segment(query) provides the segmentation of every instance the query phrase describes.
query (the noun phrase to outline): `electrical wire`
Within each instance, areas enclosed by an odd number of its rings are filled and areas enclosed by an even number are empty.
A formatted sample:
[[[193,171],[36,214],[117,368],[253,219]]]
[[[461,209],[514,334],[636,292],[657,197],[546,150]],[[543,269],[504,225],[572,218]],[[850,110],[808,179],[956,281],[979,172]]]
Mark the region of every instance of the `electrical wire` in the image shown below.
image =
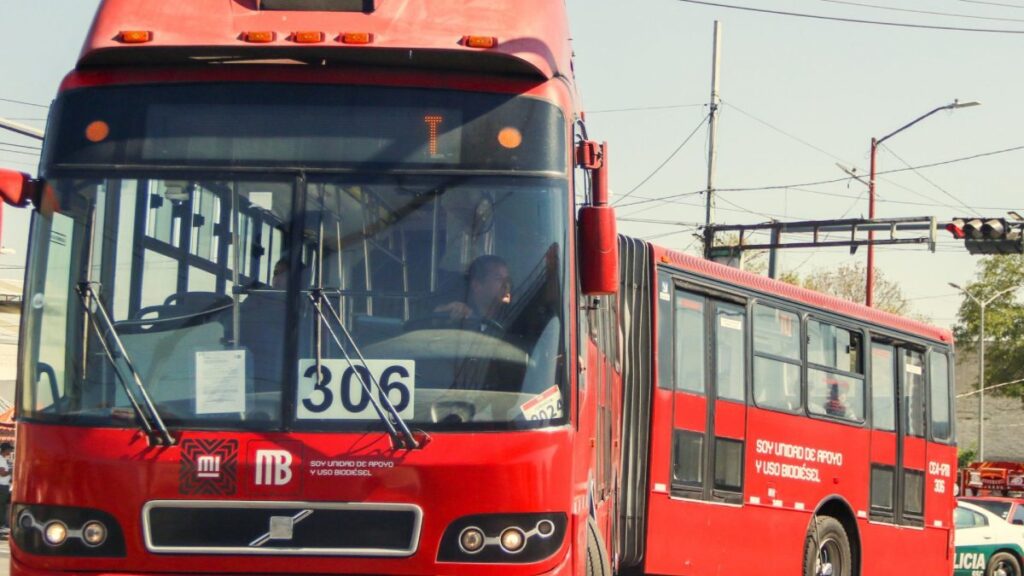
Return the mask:
[[[616,205],[623,200],[628,197],[645,184],[659,172],[668,162],[672,160],[693,137],[698,131],[708,120],[710,116],[706,114],[693,130],[671,154],[651,173],[624,195],[611,204]]]
[[[699,107],[707,106],[705,104],[681,104],[677,105],[671,105],[651,106],[611,109],[605,109],[589,111],[586,112],[587,115],[627,112],[660,110],[677,109]]]
[[[723,100],[722,103],[746,116],[751,119],[775,131],[831,158],[838,161],[848,164],[852,163],[833,154],[821,148],[781,129],[773,125],[766,121],[761,119],[731,103]]]
[[[18,150],[9,150],[0,148],[0,153],[23,155],[35,157],[39,156],[39,152],[34,152]]]
[[[911,170],[918,176],[927,182],[953,200],[961,205],[966,209],[980,216],[980,212],[976,209],[969,206],[957,197],[943,188],[933,181],[921,173],[915,168],[911,167],[911,165],[887,146],[883,144],[882,147],[896,158]]]
[[[972,28],[905,23],[835,17],[803,13],[764,9],[698,0],[674,0],[680,2],[760,13],[848,23],[931,30],[1002,34],[1024,34],[1024,30]]]
[[[952,13],[902,8],[872,4],[863,3],[846,0],[818,0],[816,1],[834,4],[847,5],[899,12],[941,16],[949,17],[995,21],[1018,22],[1024,22],[1024,19],[979,16],[975,15],[960,13]]]
[[[11,103],[41,108],[49,108],[49,106],[35,103],[28,102],[12,99],[4,98],[0,98],[0,101]]]
[[[39,151],[41,148],[37,146],[32,146],[24,145],[8,142],[0,141],[0,145],[26,149]]]
[[[1000,3],[978,0],[959,0],[966,3],[986,5],[1005,7],[1019,9],[1024,9],[1024,6],[1015,4]]]

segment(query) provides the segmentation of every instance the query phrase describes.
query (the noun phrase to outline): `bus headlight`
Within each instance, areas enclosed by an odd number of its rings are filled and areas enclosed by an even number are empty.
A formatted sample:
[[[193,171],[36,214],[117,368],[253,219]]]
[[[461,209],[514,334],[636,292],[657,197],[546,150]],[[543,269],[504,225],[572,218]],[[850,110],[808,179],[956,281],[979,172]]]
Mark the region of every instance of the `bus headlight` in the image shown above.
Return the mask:
[[[529,563],[543,560],[552,556],[562,548],[567,533],[568,515],[561,513],[531,513],[527,514],[487,514],[468,516],[456,519],[445,530],[438,553],[438,562],[495,563]]]
[[[10,538],[21,549],[32,554],[44,556],[84,557],[124,557],[126,553],[123,531],[117,521],[111,514],[97,509],[17,503],[13,507]]]
[[[84,525],[81,531],[81,535],[83,542],[90,546],[99,546],[106,540],[107,532],[106,528],[101,522],[95,521],[90,521]]]
[[[463,551],[472,554],[480,551],[483,547],[485,543],[485,537],[483,533],[479,528],[473,527],[468,527],[462,531],[459,539],[459,543]]]
[[[522,550],[526,542],[526,537],[524,533],[521,529],[514,527],[505,529],[501,534],[500,539],[500,546],[506,551],[512,553],[516,553]]]
[[[59,521],[51,521],[45,525],[44,532],[44,539],[46,543],[52,546],[59,546],[65,542],[67,538],[67,526]]]

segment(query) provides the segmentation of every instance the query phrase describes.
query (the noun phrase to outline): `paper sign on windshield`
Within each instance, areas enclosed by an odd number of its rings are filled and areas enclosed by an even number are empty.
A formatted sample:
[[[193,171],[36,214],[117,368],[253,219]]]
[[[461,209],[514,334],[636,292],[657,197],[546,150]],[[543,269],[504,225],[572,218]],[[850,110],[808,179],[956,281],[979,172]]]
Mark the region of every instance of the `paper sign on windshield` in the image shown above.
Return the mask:
[[[196,351],[196,414],[240,413],[245,411],[245,350],[228,350],[224,351]]]
[[[558,386],[554,385],[543,392],[527,401],[522,405],[521,409],[525,417],[529,420],[544,420],[561,418],[563,414],[563,401]]]

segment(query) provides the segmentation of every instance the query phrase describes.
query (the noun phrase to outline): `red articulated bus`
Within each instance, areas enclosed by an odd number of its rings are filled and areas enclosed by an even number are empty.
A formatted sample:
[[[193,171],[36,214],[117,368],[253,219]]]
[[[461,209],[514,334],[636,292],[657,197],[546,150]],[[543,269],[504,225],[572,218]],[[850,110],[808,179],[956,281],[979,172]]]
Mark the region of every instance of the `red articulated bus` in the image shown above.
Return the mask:
[[[607,146],[588,140],[575,89],[564,6],[544,0],[224,0],[104,0],[78,62],[51,108],[39,177],[0,170],[0,194],[9,204],[34,206],[19,359],[17,455],[11,511],[11,574],[308,574],[497,576],[649,574],[688,576],[738,570],[810,576],[949,571],[954,467],[949,333],[618,236],[608,198]]]
[[[626,238],[621,244],[624,342],[623,489],[623,539],[615,550],[620,566],[633,564],[646,574],[718,574],[732,568],[766,574],[884,574],[902,571],[943,575],[951,572],[956,460],[953,412],[952,337],[949,331]]]

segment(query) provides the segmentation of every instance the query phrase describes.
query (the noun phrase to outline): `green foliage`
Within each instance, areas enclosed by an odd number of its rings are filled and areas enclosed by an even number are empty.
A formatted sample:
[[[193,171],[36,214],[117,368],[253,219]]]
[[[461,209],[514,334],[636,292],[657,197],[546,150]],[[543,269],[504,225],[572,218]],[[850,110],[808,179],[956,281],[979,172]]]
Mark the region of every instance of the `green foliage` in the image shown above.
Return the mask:
[[[792,272],[784,273],[780,278],[786,282],[862,304],[865,300],[866,288],[866,266],[860,262],[840,266],[833,269],[818,269],[804,277]],[[876,266],[874,273],[875,284],[874,289],[875,307],[881,310],[925,321],[928,320],[914,313],[908,300],[903,294],[899,284],[887,279]]]
[[[958,451],[958,468],[960,469],[964,468],[969,464],[977,460],[977,451],[973,448],[960,448]]]
[[[979,262],[976,280],[964,287],[977,301],[986,302],[992,299],[985,307],[985,373],[986,387],[1024,378],[1024,306],[1018,298],[1020,293],[1013,287],[1024,286],[1024,255],[1001,255],[982,258]],[[960,351],[976,352],[978,348],[980,327],[980,305],[974,300],[965,296],[958,311],[958,319],[954,331]],[[993,389],[993,393],[1024,398],[1024,382]],[[1003,295],[997,296],[1001,291],[1007,291]]]

